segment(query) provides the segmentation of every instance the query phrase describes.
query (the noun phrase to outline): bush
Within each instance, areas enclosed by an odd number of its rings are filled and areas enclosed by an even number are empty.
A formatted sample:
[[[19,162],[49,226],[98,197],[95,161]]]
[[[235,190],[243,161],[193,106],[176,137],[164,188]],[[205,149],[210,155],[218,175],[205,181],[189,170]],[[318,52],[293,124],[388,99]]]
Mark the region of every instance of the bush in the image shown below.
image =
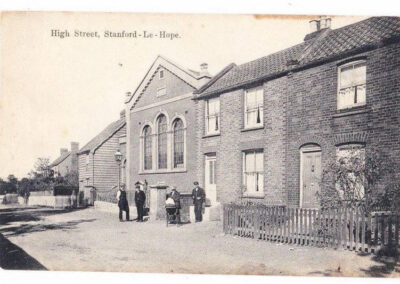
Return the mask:
[[[65,185],[56,185],[55,187],[54,185],[54,190],[53,192],[54,196],[68,196],[74,194],[76,194],[78,190],[78,188],[73,186]]]

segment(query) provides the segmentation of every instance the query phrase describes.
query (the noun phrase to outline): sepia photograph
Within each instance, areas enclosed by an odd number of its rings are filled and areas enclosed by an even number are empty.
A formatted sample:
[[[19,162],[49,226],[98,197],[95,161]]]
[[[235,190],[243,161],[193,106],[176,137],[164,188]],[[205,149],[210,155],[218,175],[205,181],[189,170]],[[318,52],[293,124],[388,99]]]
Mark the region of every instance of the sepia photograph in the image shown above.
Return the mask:
[[[332,277],[399,277],[400,179],[400,16],[235,14],[25,11],[1,11],[0,178],[0,269],[5,270],[26,270],[104,272]]]

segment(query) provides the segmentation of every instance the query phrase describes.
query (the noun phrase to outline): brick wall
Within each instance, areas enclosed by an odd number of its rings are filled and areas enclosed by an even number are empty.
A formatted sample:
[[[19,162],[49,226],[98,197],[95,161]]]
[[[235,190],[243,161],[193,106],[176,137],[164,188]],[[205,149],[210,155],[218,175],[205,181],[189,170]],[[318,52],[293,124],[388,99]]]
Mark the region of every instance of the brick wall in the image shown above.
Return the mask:
[[[282,204],[298,206],[300,201],[300,147],[305,144],[312,143],[318,144],[322,151],[322,169],[326,167],[329,158],[335,156],[337,144],[362,141],[368,146],[376,146],[392,156],[400,166],[400,49],[397,43],[358,55],[353,58],[365,57],[367,64],[367,104],[356,111],[344,112],[337,112],[337,88],[338,64],[352,58],[345,58],[301,71],[263,83],[264,93],[264,129],[241,132],[243,125],[243,90],[237,90],[220,95],[221,122],[221,136],[204,137],[204,99],[197,102],[197,119],[198,123],[197,136],[198,141],[197,168],[200,180],[204,182],[204,157],[206,153],[215,152],[217,157],[217,199],[224,203],[240,198],[242,179],[242,149],[250,144],[259,145],[258,141],[263,140],[264,156],[264,187],[265,197],[262,202],[273,205]]]
[[[303,144],[310,143],[320,144],[322,151],[322,167],[326,168],[329,158],[335,155],[336,145],[343,143],[356,142],[366,143],[367,154],[370,146],[376,146],[384,152],[388,153],[400,163],[399,143],[400,139],[399,122],[400,118],[400,84],[398,80],[400,75],[399,44],[394,44],[358,55],[354,58],[366,57],[367,69],[367,91],[366,106],[350,111],[338,112],[337,107],[337,90],[338,70],[337,65],[341,63],[344,59],[333,62],[292,74],[288,80],[288,104],[287,113],[288,125],[286,179],[289,205],[299,205],[300,187],[300,159],[299,149]]]
[[[130,114],[130,127],[129,136],[130,163],[129,173],[130,177],[130,189],[133,189],[135,182],[139,180],[144,181],[146,179],[149,185],[154,185],[158,183],[164,183],[168,185],[176,185],[179,192],[191,192],[193,185],[193,181],[198,180],[197,171],[197,158],[196,123],[196,102],[189,97],[183,98],[182,96],[191,93],[194,89],[185,82],[167,70],[165,70],[165,77],[161,80],[158,79],[158,71],[151,81]],[[142,171],[141,160],[141,136],[143,127],[147,124],[151,125],[153,134],[155,133],[156,123],[156,119],[160,113],[166,114],[168,122],[168,135],[172,137],[172,123],[174,118],[179,117],[183,118],[186,123],[186,167],[183,169],[173,169],[172,164],[173,164],[172,139],[168,148],[169,162],[167,171],[162,172],[155,170],[156,164],[153,158],[153,171],[146,173]],[[156,92],[161,87],[166,87],[167,91],[166,95],[161,97],[157,97]],[[178,100],[170,102],[168,100],[178,98]],[[155,103],[159,105],[152,105]]]

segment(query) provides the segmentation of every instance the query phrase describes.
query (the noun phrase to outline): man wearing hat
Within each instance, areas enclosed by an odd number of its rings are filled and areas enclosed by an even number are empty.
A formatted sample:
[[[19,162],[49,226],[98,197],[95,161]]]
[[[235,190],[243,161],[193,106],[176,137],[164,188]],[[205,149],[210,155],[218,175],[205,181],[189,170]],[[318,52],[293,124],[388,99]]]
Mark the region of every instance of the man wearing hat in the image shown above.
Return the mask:
[[[195,181],[194,184],[195,188],[192,191],[192,195],[194,207],[195,216],[196,222],[201,222],[202,220],[202,210],[203,204],[205,201],[206,196],[205,193],[204,189],[202,189],[197,181]]]
[[[123,183],[117,193],[117,197],[119,210],[119,219],[121,223],[123,220],[123,211],[127,212],[126,213],[126,220],[129,221],[129,207],[127,199],[127,197],[124,184]]]
[[[181,207],[180,200],[180,193],[177,191],[176,186],[172,186],[171,188],[171,192],[169,193],[169,197],[174,200],[174,204],[176,209],[175,216],[176,216],[176,220],[177,224],[180,224],[181,220],[180,219],[180,211]]]
[[[137,222],[143,222],[144,210],[144,206],[146,198],[146,196],[144,192],[141,188],[139,183],[136,183],[135,190],[135,194],[134,199],[135,197],[135,202],[137,209]]]

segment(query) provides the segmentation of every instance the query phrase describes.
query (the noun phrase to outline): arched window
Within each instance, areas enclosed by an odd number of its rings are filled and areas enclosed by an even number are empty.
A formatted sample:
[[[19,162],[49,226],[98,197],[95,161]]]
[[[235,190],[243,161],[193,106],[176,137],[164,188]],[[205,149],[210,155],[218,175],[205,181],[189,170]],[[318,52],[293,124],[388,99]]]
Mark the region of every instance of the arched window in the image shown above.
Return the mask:
[[[157,147],[158,153],[158,169],[166,169],[167,167],[167,120],[165,115],[160,115],[158,118],[157,122],[158,132],[158,149]]]
[[[148,170],[152,169],[152,141],[151,130],[150,126],[146,126],[143,131],[143,143],[144,149],[143,154],[144,170]]]
[[[182,120],[178,118],[174,121],[173,126],[173,160],[174,158],[173,162],[174,168],[179,168],[184,167],[184,125]]]

